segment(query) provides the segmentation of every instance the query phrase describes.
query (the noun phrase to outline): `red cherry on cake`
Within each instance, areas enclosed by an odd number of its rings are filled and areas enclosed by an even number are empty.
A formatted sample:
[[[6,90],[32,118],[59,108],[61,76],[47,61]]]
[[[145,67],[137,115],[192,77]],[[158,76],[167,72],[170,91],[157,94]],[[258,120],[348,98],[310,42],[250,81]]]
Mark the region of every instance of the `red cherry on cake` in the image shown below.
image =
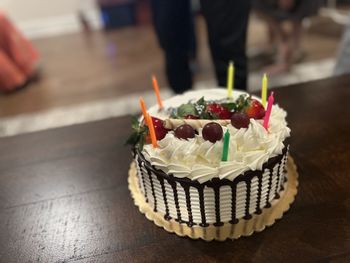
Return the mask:
[[[237,129],[244,128],[248,128],[250,121],[250,119],[246,113],[236,112],[232,114],[231,121],[232,126],[233,126]]]
[[[199,119],[199,117],[195,115],[189,114],[185,116],[185,119]]]
[[[165,128],[163,120],[159,119],[155,117],[152,117],[152,120],[156,136],[157,140],[162,140],[166,135],[168,133],[168,129]]]
[[[222,127],[218,123],[212,122],[210,122],[205,125],[202,130],[202,135],[204,139],[213,143],[222,139],[223,135],[223,131]]]
[[[208,113],[209,112],[214,114],[220,119],[230,119],[232,113],[227,109],[221,105],[216,103],[210,103],[212,104],[208,104],[206,109]]]
[[[164,121],[160,119],[155,117],[151,117],[152,119],[153,125],[156,126],[160,126],[164,127]]]
[[[175,129],[175,136],[180,139],[185,139],[194,138],[195,136],[195,131],[190,125],[186,124],[180,126]]]
[[[250,118],[258,119],[262,119],[265,115],[265,110],[263,106],[258,100],[254,99],[252,99],[250,103],[250,105],[245,108],[245,112],[248,116]]]

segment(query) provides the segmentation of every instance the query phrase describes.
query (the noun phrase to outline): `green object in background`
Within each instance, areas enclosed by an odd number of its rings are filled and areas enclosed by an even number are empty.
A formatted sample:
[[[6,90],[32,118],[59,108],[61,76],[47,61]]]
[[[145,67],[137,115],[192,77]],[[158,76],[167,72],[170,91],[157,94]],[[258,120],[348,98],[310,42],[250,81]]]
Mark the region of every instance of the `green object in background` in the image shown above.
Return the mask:
[[[230,138],[230,134],[228,130],[227,130],[224,136],[223,152],[222,155],[222,161],[227,161],[228,157],[229,143]]]

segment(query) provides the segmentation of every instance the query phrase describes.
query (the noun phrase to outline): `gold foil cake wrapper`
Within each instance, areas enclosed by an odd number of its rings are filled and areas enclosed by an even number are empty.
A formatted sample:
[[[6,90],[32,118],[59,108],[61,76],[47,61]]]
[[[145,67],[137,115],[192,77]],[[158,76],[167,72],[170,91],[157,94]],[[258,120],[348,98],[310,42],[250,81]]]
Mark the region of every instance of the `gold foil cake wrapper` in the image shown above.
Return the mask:
[[[288,179],[284,186],[284,190],[280,194],[280,198],[273,201],[272,200],[271,207],[263,209],[261,214],[253,214],[251,220],[239,219],[236,224],[226,223],[221,226],[210,225],[206,227],[196,226],[189,227],[189,225],[177,223],[174,219],[168,220],[164,219],[164,215],[158,212],[154,212],[151,206],[146,201],[138,186],[138,180],[136,167],[134,162],[131,163],[128,180],[129,188],[135,204],[146,217],[160,227],[171,233],[174,233],[182,237],[186,236],[195,239],[202,239],[206,241],[218,240],[219,241],[224,241],[228,239],[237,239],[242,236],[249,236],[256,232],[263,231],[265,228],[274,224],[276,220],[282,218],[284,213],[289,210],[290,206],[293,202],[297,193],[298,181],[298,175],[296,166],[291,156],[288,157],[287,166]]]

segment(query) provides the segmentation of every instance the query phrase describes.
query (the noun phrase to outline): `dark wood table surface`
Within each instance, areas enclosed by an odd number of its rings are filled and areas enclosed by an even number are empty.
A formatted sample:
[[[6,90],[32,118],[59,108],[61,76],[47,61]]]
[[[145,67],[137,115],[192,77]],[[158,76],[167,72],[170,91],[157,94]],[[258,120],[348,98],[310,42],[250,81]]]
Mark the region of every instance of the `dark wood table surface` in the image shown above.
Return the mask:
[[[127,173],[132,154],[123,144],[130,131],[130,117],[123,117],[0,139],[0,262],[315,262],[350,262],[350,76],[319,81],[276,89],[276,101],[288,111],[288,120],[292,129],[291,152],[299,169],[299,191],[295,202],[282,220],[264,231],[235,241],[213,242],[195,241],[168,233],[145,218],[134,205],[127,186]]]

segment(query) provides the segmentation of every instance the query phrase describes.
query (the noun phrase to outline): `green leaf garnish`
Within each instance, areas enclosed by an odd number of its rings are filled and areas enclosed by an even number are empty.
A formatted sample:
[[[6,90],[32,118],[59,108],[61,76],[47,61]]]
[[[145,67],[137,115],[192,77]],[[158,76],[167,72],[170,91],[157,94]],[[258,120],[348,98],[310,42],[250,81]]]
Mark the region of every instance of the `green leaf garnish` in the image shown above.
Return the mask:
[[[241,111],[245,108],[249,106],[251,98],[250,96],[246,95],[240,95],[238,99],[236,101],[236,107],[235,111]]]
[[[134,132],[129,136],[129,137],[126,142],[125,144],[132,145],[136,145],[138,143],[140,138],[138,133]]]
[[[131,126],[133,131],[132,133],[127,140],[125,144],[131,145],[141,150],[142,150],[146,139],[146,135],[148,134],[148,127],[144,125],[141,126],[137,117],[136,116],[132,116],[131,121]]]
[[[186,104],[182,104],[177,110],[177,117],[183,118],[187,116],[188,115],[193,115],[197,116],[198,113],[197,112],[194,104],[188,103]]]
[[[203,96],[195,102],[191,102],[183,104],[176,109],[172,109],[170,114],[170,118],[176,118],[174,119],[182,118],[186,118],[187,115],[191,115],[196,116],[200,119],[219,119],[219,115],[218,117],[217,114],[207,111],[207,105],[211,103],[217,103],[221,105],[227,109],[232,112],[236,112],[236,111],[240,112],[250,105],[251,97],[245,94],[240,96],[236,101],[229,101],[225,100],[221,101],[206,101]]]
[[[207,103],[204,99],[204,97],[202,97],[194,104],[198,115],[200,119],[205,119],[207,117],[206,112]]]
[[[203,96],[195,103],[198,105],[206,105],[206,101],[204,100],[204,96]]]
[[[138,130],[140,126],[140,124],[138,118],[136,116],[132,116],[131,119],[131,126],[133,130]]]
[[[171,118],[175,119],[178,118],[177,113],[177,109],[175,108],[173,108],[170,113],[170,118]]]
[[[234,102],[228,102],[226,103],[222,103],[221,105],[225,108],[231,111],[235,111],[237,107],[237,104]]]
[[[217,119],[218,117],[217,118],[216,114],[205,111],[204,110],[200,116],[200,119]]]

